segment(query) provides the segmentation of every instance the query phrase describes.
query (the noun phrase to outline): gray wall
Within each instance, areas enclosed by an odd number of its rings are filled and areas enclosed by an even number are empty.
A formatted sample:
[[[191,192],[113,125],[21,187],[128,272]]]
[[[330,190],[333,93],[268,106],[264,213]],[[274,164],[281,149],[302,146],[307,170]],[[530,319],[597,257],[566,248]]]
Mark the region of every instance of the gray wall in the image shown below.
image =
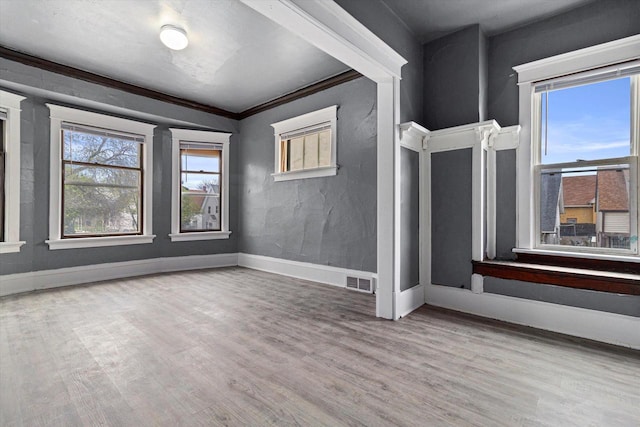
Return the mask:
[[[1,76],[0,87],[28,97],[21,104],[21,221],[20,239],[27,241],[19,253],[5,254],[0,255],[0,274],[8,274],[102,263],[175,256],[237,252],[237,238],[234,232],[229,240],[223,240],[173,243],[169,241],[171,201],[171,136],[168,126],[186,126],[188,122],[195,126],[237,133],[237,125],[235,121],[134,95],[26,66],[2,59],[0,63]],[[121,116],[128,117],[127,111],[136,112],[146,117],[145,121],[159,126],[154,131],[153,232],[157,236],[152,244],[80,249],[50,250],[44,241],[48,239],[49,195],[50,132],[49,109],[44,105],[49,102],[103,112],[98,106],[122,112]],[[237,172],[230,175],[230,226],[232,231],[237,231],[237,195],[238,189]],[[237,136],[233,136],[230,146],[230,166],[233,172],[238,170],[237,154],[238,146]]]
[[[425,44],[423,48],[424,72],[423,125],[431,130],[441,129],[480,121],[487,109],[480,106],[486,102],[486,57],[480,57],[486,53],[486,42],[478,24],[464,29]],[[485,81],[481,82],[481,74]]]
[[[423,116],[422,91],[423,78],[422,53],[422,46],[399,18],[380,0],[335,0],[339,5],[384,41],[409,62],[402,69],[402,75],[400,99],[401,103],[400,114],[400,122],[414,121],[419,122]]]
[[[239,162],[242,166],[238,210],[240,234],[238,248],[239,252],[374,272],[376,268],[376,84],[363,77],[244,119],[240,123]],[[337,128],[337,161],[340,167],[336,176],[275,182],[271,175],[274,171],[274,133],[270,124],[335,104],[339,105]]]
[[[419,266],[420,262],[419,255],[419,197],[420,193],[419,188],[419,165],[420,153],[403,147],[401,151],[401,230],[400,228],[401,238],[400,288],[402,291],[419,284]]]
[[[431,262],[431,283],[441,285],[459,287],[469,289],[472,271],[472,254],[471,250],[472,240],[472,220],[471,216],[472,204],[472,149],[458,150],[434,153],[431,157]]]

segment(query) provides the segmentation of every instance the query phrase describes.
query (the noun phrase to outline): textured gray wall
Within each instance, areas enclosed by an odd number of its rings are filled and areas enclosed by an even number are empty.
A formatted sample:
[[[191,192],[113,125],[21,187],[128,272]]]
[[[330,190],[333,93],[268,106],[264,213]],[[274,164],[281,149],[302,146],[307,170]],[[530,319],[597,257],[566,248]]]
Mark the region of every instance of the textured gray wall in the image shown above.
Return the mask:
[[[376,84],[363,77],[244,119],[240,123],[239,162],[242,166],[238,211],[240,232],[239,252],[374,272],[376,272]],[[337,128],[337,161],[340,167],[336,176],[277,182],[270,176],[274,171],[274,133],[270,124],[335,104],[339,106]]]
[[[408,61],[402,68],[402,74],[400,100],[401,104],[400,113],[400,122],[414,121],[419,122],[423,115],[422,87],[423,81],[422,46],[406,28],[405,24],[395,15],[382,0],[335,0],[339,5],[374,33]]]
[[[432,218],[431,235],[431,283],[441,285],[469,288],[472,271],[472,254],[471,250],[472,238],[472,220],[471,216],[472,202],[472,179],[471,175],[472,161],[472,151],[470,148],[431,154],[431,212]]]
[[[629,36],[640,33],[640,3],[636,0],[599,0],[551,18],[489,38],[489,117],[495,119],[503,126],[518,124],[518,102],[517,75],[511,67],[532,61]]]
[[[478,25],[474,25],[425,44],[423,50],[424,69],[423,98],[423,125],[431,130],[436,130],[479,121],[480,117],[480,103],[484,101],[484,90],[481,97],[481,90],[485,86],[480,84],[480,71],[485,60],[480,58],[481,47],[485,50],[480,40],[483,36]]]
[[[405,290],[419,284],[419,265],[420,261],[419,256],[419,224],[420,220],[419,215],[419,162],[420,154],[412,150],[405,148],[401,148],[401,255],[400,278],[400,289]]]
[[[200,112],[103,87],[90,83],[58,75],[5,60],[0,61],[2,79],[0,85],[10,90],[28,96],[21,104],[21,222],[20,238],[27,242],[18,253],[0,255],[0,274],[8,274],[76,266],[162,257],[237,252],[237,238],[235,233],[227,240],[171,243],[169,239],[171,202],[171,157],[170,153],[171,135],[167,127],[188,121],[201,126],[209,126],[216,130],[236,132],[237,122]],[[64,99],[69,107],[90,103],[94,107],[101,103],[111,107],[134,110],[155,118],[149,122],[158,125],[154,132],[153,231],[157,236],[152,244],[50,251],[44,241],[48,239],[50,138],[49,110],[45,102],[61,103],[59,99]],[[230,226],[232,231],[237,231],[237,172],[230,175]],[[230,161],[232,171],[237,171],[237,136],[231,136]]]

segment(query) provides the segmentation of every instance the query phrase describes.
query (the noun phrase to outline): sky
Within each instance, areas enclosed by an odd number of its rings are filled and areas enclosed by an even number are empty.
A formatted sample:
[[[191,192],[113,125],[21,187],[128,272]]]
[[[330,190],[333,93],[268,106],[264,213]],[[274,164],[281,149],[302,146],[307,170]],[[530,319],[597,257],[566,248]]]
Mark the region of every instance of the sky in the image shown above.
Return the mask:
[[[628,156],[630,152],[630,77],[618,79],[553,91],[549,92],[548,125],[548,136],[547,155],[544,154],[544,127],[542,134],[542,164],[573,162],[578,159],[587,160]],[[542,121],[545,116],[545,100],[543,95],[543,108]]]

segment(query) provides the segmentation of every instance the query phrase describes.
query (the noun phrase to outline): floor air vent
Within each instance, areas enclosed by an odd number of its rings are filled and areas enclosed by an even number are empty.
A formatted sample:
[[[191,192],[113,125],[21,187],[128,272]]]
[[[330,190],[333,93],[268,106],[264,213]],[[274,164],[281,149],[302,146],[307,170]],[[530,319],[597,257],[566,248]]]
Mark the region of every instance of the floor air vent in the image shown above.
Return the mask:
[[[372,293],[374,289],[373,283],[373,279],[369,278],[364,278],[351,276],[347,276],[347,281],[346,285],[348,289],[351,289],[363,292]]]

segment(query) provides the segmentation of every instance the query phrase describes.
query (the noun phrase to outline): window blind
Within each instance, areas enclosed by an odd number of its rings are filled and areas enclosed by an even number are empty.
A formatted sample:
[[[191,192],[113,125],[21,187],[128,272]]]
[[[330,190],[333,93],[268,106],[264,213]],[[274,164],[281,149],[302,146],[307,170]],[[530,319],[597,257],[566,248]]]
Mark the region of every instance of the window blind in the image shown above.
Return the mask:
[[[144,136],[136,134],[88,126],[65,122],[63,122],[61,126],[62,130],[67,131],[83,133],[110,138],[124,139],[134,141],[141,143],[144,143],[145,139]]]
[[[636,60],[619,64],[555,78],[538,82],[535,86],[535,92],[537,93],[561,89],[603,81],[632,76],[640,73],[640,60]]]
[[[281,139],[290,139],[315,133],[318,133],[322,131],[331,129],[331,122],[325,122],[323,123],[295,130],[289,132],[283,133],[280,136]]]
[[[212,150],[223,150],[223,144],[216,143],[194,142],[184,141],[180,141],[180,149],[192,149],[207,150],[205,149]]]

